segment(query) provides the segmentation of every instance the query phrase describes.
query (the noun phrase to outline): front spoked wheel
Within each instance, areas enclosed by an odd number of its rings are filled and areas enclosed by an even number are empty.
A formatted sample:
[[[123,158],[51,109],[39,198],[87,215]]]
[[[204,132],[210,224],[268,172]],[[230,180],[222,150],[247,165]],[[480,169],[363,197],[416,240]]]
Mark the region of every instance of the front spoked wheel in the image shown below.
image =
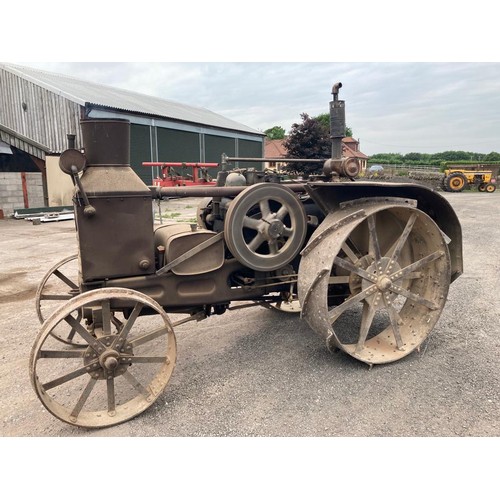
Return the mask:
[[[153,404],[166,386],[174,369],[176,358],[176,340],[170,320],[159,304],[144,294],[129,289],[109,288],[86,292],[70,300],[53,313],[45,322],[35,341],[30,358],[30,377],[35,392],[48,411],[64,422],[82,427],[95,428],[112,426],[128,420],[141,413]],[[53,330],[63,323],[74,329],[75,335],[88,346],[84,349],[64,347],[53,337]],[[78,313],[86,320],[86,326],[77,321]]]

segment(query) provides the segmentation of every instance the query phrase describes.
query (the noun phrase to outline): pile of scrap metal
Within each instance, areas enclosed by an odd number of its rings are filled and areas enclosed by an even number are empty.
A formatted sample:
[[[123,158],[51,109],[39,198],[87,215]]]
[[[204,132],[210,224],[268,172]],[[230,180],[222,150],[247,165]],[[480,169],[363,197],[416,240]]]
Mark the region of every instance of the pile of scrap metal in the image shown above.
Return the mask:
[[[74,210],[73,206],[65,206],[61,207],[45,207],[26,209],[15,209],[13,216],[16,219],[22,219],[30,221],[34,224],[37,224],[49,222],[57,222],[67,220],[74,220]]]

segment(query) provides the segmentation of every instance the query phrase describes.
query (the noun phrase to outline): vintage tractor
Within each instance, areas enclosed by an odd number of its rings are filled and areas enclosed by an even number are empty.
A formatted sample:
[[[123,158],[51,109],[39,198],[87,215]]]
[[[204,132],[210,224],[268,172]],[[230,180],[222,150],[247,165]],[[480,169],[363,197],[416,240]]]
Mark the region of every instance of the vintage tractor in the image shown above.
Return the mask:
[[[451,192],[461,192],[467,187],[477,186],[479,192],[493,193],[496,189],[496,179],[491,170],[482,170],[463,168],[459,169],[455,168],[445,170],[442,185],[444,191]]]
[[[162,187],[180,187],[202,185],[216,185],[216,182],[209,173],[209,169],[216,169],[220,165],[217,163],[183,162],[143,162],[141,166],[148,167],[157,167],[161,169],[161,173],[159,177],[153,179],[153,186]],[[193,174],[185,174],[181,171],[185,169],[189,169]],[[181,169],[180,173],[175,169]]]
[[[131,419],[152,405],[168,384],[176,362],[175,326],[252,304],[299,312],[312,329],[323,338],[328,349],[340,350],[370,366],[398,361],[419,347],[434,327],[444,307],[450,283],[462,273],[462,244],[460,223],[448,202],[436,192],[418,184],[355,182],[360,169],[356,160],[343,158],[341,141],[345,131],[345,105],[338,97],[341,84],[335,84],[330,105],[332,157],[324,162],[322,174],[301,183],[285,183],[253,169],[219,171],[217,187],[146,187],[129,165],[129,122],[124,120],[82,120],[83,150],[68,149],[61,155],[60,166],[75,182],[74,202],[79,256],[69,256],[50,269],[37,290],[37,313],[43,323],[32,348],[29,365],[32,387],[47,410],[64,422],[87,428],[106,427]],[[198,224],[178,223],[153,227],[152,198],[199,196]]]

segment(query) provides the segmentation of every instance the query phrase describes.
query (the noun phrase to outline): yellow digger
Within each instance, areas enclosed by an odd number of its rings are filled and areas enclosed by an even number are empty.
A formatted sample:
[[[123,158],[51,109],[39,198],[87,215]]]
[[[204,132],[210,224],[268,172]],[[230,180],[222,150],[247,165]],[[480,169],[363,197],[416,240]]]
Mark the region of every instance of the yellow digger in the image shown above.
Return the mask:
[[[460,169],[448,169],[444,171],[443,185],[442,186],[444,191],[451,192],[462,192],[466,187],[477,186],[479,192],[484,192],[493,193],[496,189],[496,179],[492,171],[480,170],[471,170],[464,168]]]

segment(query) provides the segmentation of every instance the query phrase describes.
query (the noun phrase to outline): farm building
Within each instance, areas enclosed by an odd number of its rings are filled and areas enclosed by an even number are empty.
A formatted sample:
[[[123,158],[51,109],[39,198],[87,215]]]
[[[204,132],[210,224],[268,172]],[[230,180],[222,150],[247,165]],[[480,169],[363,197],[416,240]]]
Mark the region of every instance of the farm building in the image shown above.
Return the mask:
[[[59,171],[57,158],[68,146],[68,134],[75,136],[75,148],[81,148],[80,120],[90,118],[127,119],[131,122],[130,153],[131,166],[148,186],[158,174],[157,167],[143,167],[141,162],[220,162],[223,153],[230,157],[263,157],[264,134],[206,109],[86,81],[63,75],[0,62],[0,209],[7,214],[18,208],[67,205],[72,203],[67,190],[72,187],[70,178]]]

